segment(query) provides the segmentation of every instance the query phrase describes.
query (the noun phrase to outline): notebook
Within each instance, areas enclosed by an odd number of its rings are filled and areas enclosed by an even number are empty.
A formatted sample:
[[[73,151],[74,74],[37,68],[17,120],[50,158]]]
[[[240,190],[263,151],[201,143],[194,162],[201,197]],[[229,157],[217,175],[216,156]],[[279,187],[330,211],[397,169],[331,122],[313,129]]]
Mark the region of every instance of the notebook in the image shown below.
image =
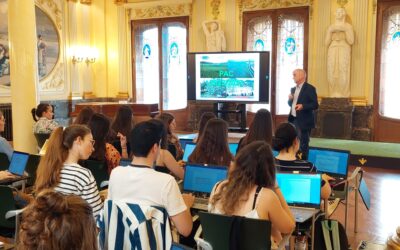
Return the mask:
[[[318,148],[310,147],[309,151],[308,160],[313,163],[316,167],[319,173],[325,173],[336,179],[330,183],[333,189],[337,191],[344,191],[345,187],[345,182],[347,178],[348,166],[349,159],[350,155],[350,151],[333,149],[323,148]]]
[[[303,222],[311,218],[315,214],[319,211],[320,207],[321,197],[321,174],[302,174],[282,173],[278,173],[276,176],[277,181],[283,195],[291,210],[294,215],[297,222]]]
[[[185,145],[183,158],[182,159],[183,161],[188,162],[188,159],[190,155],[191,155],[194,150],[196,146],[196,144],[192,142],[187,142]],[[232,155],[235,156],[238,147],[238,143],[228,143],[229,149]]]
[[[0,180],[0,183],[9,183],[29,178],[26,176],[24,176],[24,172],[29,158],[29,154],[24,152],[14,151],[12,155],[12,156],[8,170],[8,171],[14,175],[15,175],[15,177],[7,179]]]
[[[185,171],[183,183],[183,191],[192,193],[195,197],[195,201],[192,208],[203,210],[207,210],[208,200],[213,187],[218,182],[223,180],[227,178],[228,171],[227,167],[221,166],[200,165],[196,164],[186,164]]]

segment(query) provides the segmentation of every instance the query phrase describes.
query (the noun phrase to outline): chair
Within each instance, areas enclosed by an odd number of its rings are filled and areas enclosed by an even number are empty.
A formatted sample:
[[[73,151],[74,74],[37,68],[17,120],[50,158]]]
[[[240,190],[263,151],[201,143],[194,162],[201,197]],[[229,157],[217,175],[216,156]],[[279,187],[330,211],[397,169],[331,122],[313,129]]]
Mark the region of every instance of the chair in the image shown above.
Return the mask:
[[[252,250],[271,249],[271,222],[266,220],[254,219],[237,216],[229,216],[204,212],[199,212],[201,226],[203,231],[203,239],[196,239],[198,246],[204,249],[231,250]]]
[[[102,181],[106,181],[110,178],[109,177],[107,170],[107,164],[105,161],[91,160],[86,160],[82,162],[82,166],[90,170],[96,181],[97,186],[100,191]]]
[[[14,197],[13,193],[13,189],[11,187],[7,186],[0,185],[0,195],[1,199],[0,206],[0,228],[2,228],[4,232],[10,232],[4,236],[8,236],[12,235],[12,231],[16,230],[15,231],[15,238],[16,240],[18,236],[19,220],[19,216],[18,216],[22,211],[22,209],[18,210]],[[15,217],[15,221],[9,220],[13,217]]]
[[[0,153],[0,171],[5,170],[7,170],[9,167],[10,162],[7,155],[4,153]]]
[[[39,148],[43,148],[42,147],[47,139],[49,139],[49,138],[51,134],[49,133],[34,133],[34,135],[35,137]]]
[[[145,206],[136,204],[132,204],[119,201],[106,200],[104,203],[104,208],[97,223],[100,230],[99,235],[99,241],[100,249],[170,249],[171,247],[172,241],[168,215],[164,208],[155,206]]]
[[[29,178],[27,182],[28,187],[29,186],[33,186],[36,180],[36,171],[38,167],[40,160],[40,156],[38,155],[34,155],[30,154],[29,156],[25,170],[28,174]]]

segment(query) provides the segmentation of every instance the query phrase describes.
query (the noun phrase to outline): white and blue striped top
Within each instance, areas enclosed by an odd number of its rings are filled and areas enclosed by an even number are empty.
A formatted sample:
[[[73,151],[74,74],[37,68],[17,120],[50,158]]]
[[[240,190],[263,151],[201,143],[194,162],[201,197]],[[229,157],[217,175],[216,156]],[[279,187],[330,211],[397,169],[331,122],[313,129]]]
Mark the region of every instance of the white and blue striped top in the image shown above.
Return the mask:
[[[78,164],[64,164],[60,174],[60,183],[53,189],[56,191],[65,194],[74,194],[79,196],[87,202],[92,208],[94,217],[98,216],[103,205],[97,187],[96,182],[90,170],[82,167]]]
[[[141,205],[128,203],[120,201],[105,200],[103,212],[101,214],[98,223],[98,227],[100,228],[99,237],[99,241],[100,249],[138,249],[161,250],[171,249],[172,240],[168,216],[168,215],[164,207]]]

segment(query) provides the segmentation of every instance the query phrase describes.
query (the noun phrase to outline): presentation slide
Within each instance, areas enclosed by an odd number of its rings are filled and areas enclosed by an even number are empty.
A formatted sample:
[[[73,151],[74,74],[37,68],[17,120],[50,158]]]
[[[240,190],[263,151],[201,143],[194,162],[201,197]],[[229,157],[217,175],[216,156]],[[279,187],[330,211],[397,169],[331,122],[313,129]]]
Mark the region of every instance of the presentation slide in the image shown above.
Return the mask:
[[[260,57],[258,53],[234,53],[230,54],[196,54],[196,100],[209,100],[232,101],[259,101],[259,85],[260,63]]]

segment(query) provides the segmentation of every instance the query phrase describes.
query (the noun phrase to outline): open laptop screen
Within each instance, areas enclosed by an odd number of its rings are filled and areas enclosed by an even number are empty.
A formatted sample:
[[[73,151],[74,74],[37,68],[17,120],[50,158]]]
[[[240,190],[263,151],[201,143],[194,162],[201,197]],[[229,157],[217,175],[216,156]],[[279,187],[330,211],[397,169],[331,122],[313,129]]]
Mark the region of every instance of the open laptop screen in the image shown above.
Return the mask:
[[[229,149],[232,155],[235,156],[236,154],[236,152],[238,147],[238,143],[229,143]]]
[[[191,155],[194,150],[196,146],[196,144],[194,143],[188,143],[190,142],[186,143],[184,150],[183,161],[188,162],[188,159],[190,155]]]
[[[359,188],[359,192],[365,205],[368,210],[370,209],[370,194],[366,183],[364,179],[362,177]]]
[[[25,168],[30,154],[17,151],[14,151],[12,157],[9,167],[8,171],[14,174],[21,176],[24,174]]]
[[[346,176],[348,169],[348,164],[350,153],[349,151],[331,149],[317,148],[309,148],[308,160],[314,164],[319,172],[336,174]]]
[[[227,167],[217,166],[209,166],[193,164],[187,164],[185,168],[185,173],[183,183],[183,187],[184,191],[197,192],[207,193],[211,193],[212,189],[216,183],[227,178],[227,174],[228,172]]]
[[[319,207],[320,203],[321,181],[321,175],[317,174],[298,174],[282,173],[278,173],[276,176],[278,184],[286,201],[290,205],[294,205],[314,207]]]

